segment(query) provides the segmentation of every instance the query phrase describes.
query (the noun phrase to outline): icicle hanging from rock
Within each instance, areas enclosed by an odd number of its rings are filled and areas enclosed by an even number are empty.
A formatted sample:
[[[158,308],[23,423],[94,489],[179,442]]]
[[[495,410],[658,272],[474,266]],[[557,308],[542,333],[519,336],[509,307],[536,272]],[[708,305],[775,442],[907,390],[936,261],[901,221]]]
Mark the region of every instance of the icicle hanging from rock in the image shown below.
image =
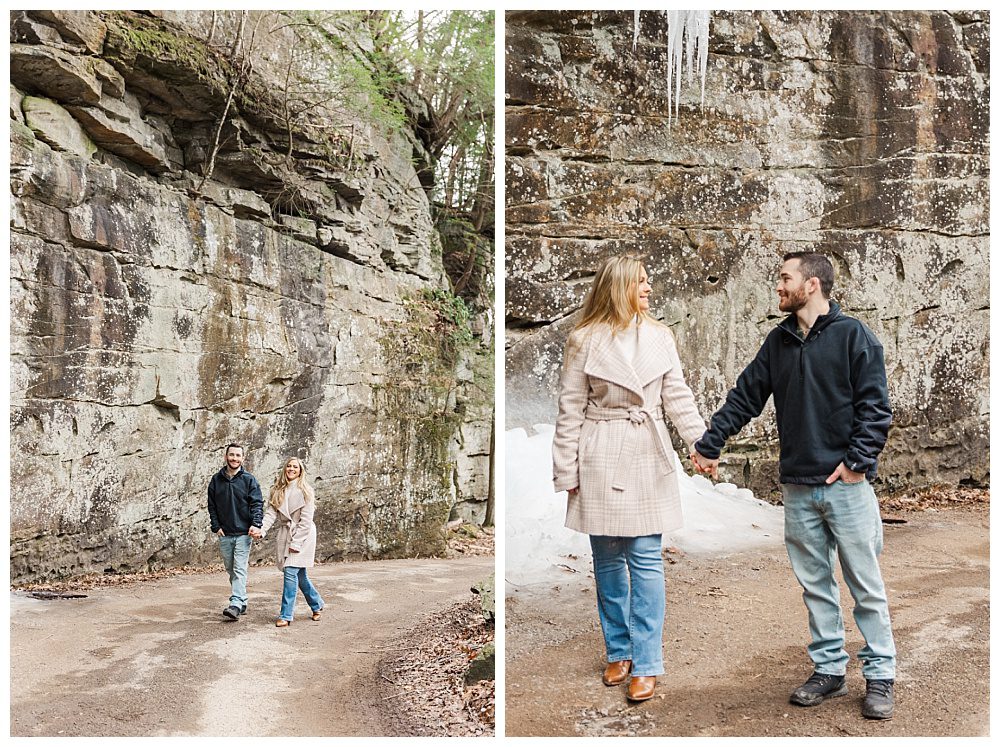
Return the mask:
[[[706,75],[710,10],[690,10],[688,11],[667,11],[668,34],[668,123],[672,102],[674,116],[679,116],[679,103],[685,58],[687,62],[688,83],[693,83],[695,60],[696,56],[701,84],[701,103],[703,107]],[[676,88],[669,85],[675,81]]]
[[[698,51],[698,67],[701,84],[700,103],[701,107],[704,107],[705,86],[707,69],[710,15],[712,11],[704,10],[694,11],[696,18],[696,35]]]
[[[697,64],[701,85],[701,105],[704,105],[705,84],[707,68],[709,29],[711,10],[693,10],[681,11],[667,10],[667,109],[669,126],[671,118],[671,106],[675,117],[679,114],[679,101],[685,56],[687,63],[688,82],[693,83],[695,63]],[[633,20],[633,48],[636,49],[640,28],[640,11],[635,10]]]

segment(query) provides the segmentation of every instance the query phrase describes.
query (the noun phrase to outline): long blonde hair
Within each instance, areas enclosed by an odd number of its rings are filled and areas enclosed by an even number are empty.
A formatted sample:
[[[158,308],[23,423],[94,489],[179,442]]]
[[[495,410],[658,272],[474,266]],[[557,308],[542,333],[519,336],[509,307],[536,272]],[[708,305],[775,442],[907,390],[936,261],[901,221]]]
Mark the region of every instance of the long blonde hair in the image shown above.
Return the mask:
[[[609,325],[613,334],[626,329],[635,317],[638,325],[645,321],[656,322],[655,318],[639,308],[639,283],[644,265],[638,255],[622,254],[605,259],[598,268],[593,282],[584,300],[582,311],[566,350],[567,360],[576,353],[583,344],[585,337],[574,333],[602,323]]]
[[[270,492],[269,499],[269,505],[276,509],[280,508],[284,504],[286,489],[290,484],[285,474],[285,468],[294,461],[299,466],[300,472],[294,483],[302,492],[306,501],[313,501],[315,496],[313,488],[308,483],[305,478],[306,469],[304,463],[296,457],[290,457],[280,469]]]
[[[575,328],[579,329],[601,323],[607,323],[614,333],[623,330],[629,326],[634,317],[638,323],[653,318],[639,307],[639,282],[642,275],[643,265],[639,257],[630,253],[606,258],[598,268],[593,282],[585,298],[580,319]]]

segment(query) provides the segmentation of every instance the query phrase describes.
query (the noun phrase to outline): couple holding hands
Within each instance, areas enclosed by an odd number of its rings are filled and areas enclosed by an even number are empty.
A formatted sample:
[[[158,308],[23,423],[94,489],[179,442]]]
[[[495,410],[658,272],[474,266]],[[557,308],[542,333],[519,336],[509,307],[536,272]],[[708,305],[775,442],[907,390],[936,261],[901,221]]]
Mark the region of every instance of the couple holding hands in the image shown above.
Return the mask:
[[[657,676],[664,674],[662,647],[665,601],[661,535],[681,527],[680,492],[663,416],[668,416],[687,445],[696,471],[716,477],[722,447],[774,398],[780,445],[780,479],[784,505],[786,549],[808,610],[813,674],[791,693],[791,703],[808,707],[847,693],[845,635],[834,565],[837,555],[855,603],[854,618],[867,644],[858,652],[867,688],[861,711],[867,719],[892,718],[895,653],[887,600],[878,562],[884,540],[878,502],[871,485],[891,421],[882,345],[860,320],[846,316],[830,297],[834,279],[832,263],[822,254],[798,252],[784,256],[776,289],[785,319],[771,331],[707,427],[685,382],[672,332],[649,314],[650,281],[639,257],[613,256],[599,267],[565,351],[553,448],[555,491],[568,491],[566,527],[590,535],[599,613],[608,662],[602,680],[608,687],[628,682],[627,699],[638,702],[653,697]]]
[[[218,536],[220,552],[231,583],[231,597],[222,614],[233,621],[246,612],[247,592],[247,569],[252,539],[263,539],[271,528],[275,527],[276,564],[284,576],[280,608],[276,627],[286,627],[292,623],[297,590],[301,590],[312,612],[312,620],[319,621],[325,603],[307,575],[307,569],[314,565],[317,532],[313,519],[315,508],[315,492],[305,478],[305,465],[296,457],[289,458],[279,472],[271,489],[266,512],[260,486],[255,477],[243,469],[244,449],[240,444],[233,443],[226,446],[224,467],[211,479],[208,489],[208,508],[212,532]]]

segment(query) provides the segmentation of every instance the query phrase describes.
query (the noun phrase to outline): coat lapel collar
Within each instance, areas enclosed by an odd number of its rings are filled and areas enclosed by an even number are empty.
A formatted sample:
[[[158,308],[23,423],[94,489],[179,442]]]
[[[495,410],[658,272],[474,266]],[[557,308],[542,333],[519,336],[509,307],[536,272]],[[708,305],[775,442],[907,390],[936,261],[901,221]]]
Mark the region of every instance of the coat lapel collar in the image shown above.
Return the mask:
[[[290,521],[292,520],[292,514],[304,505],[304,499],[301,492],[287,489],[285,499],[278,510],[281,513]]]
[[[631,363],[625,360],[624,353],[608,326],[602,324],[593,332],[593,338],[585,366],[585,373],[590,376],[612,382],[634,393],[641,402],[643,398],[643,387]]]
[[[635,374],[639,383],[643,387],[651,381],[661,376],[673,367],[673,352],[668,341],[669,332],[661,328],[647,320],[639,326],[639,334],[638,357],[634,364]]]

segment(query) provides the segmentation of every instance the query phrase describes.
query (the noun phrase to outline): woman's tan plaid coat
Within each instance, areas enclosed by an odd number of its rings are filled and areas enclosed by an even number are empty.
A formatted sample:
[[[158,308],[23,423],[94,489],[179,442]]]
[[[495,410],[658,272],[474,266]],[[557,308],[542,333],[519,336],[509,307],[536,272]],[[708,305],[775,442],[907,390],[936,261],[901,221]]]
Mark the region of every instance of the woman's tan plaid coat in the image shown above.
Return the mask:
[[[579,492],[568,499],[566,527],[588,534],[612,536],[640,536],[664,533],[682,527],[679,486],[663,416],[668,416],[690,448],[706,429],[683,375],[673,336],[667,327],[648,320],[639,325],[635,358],[628,354],[621,335],[636,334],[635,328],[613,335],[608,325],[596,325],[571,333],[563,365],[558,416],[553,443],[554,485],[556,492],[579,487]]]

